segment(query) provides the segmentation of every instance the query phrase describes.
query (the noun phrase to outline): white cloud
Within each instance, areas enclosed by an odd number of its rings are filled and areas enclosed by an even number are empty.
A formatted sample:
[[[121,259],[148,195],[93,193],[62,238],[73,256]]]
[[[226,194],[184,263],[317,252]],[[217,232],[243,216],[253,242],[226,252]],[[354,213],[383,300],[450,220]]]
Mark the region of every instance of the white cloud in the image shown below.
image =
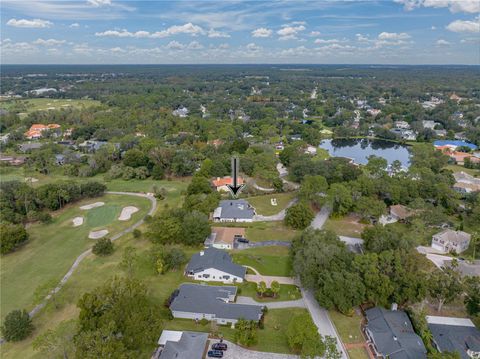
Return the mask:
[[[211,38],[230,38],[231,36],[227,33],[219,31],[212,29],[211,28],[208,32],[208,37]]]
[[[224,50],[229,48],[230,47],[229,44],[225,43],[223,43],[219,45],[218,48],[220,49],[224,49]]]
[[[460,32],[472,33],[476,33],[480,32],[480,19],[477,18],[477,21],[473,21],[465,20],[467,21],[460,20],[456,20],[449,24],[446,28],[450,31],[459,33]]]
[[[301,25],[297,26],[285,26],[281,29],[277,31],[277,34],[281,37],[278,39],[282,40],[286,40],[297,39],[297,34],[302,31],[306,29],[304,25]]]
[[[358,33],[355,35],[357,39],[357,41],[362,42],[367,42],[371,40],[367,37],[369,36],[365,36],[361,34]]]
[[[144,38],[163,38],[179,34],[189,34],[195,36],[207,33],[199,26],[195,25],[191,23],[186,23],[188,24],[171,26],[165,30],[154,32],[153,33],[146,31],[142,30],[134,32],[131,32],[125,29],[121,30],[108,30],[103,32],[99,32],[95,33],[95,36],[104,37],[121,37]],[[218,34],[224,34],[219,32],[218,32]],[[212,36],[215,37],[219,37],[219,36]],[[227,36],[220,36],[223,37]]]
[[[410,38],[410,37],[411,36],[406,33],[395,33],[383,32],[378,35],[378,39],[381,40],[406,40]]]
[[[436,30],[437,29],[436,26],[431,26],[431,30]]]
[[[11,18],[6,24],[10,26],[24,28],[47,28],[53,26],[53,23],[49,21],[45,20],[37,19],[28,20],[26,19],[22,19],[18,20],[14,18]]]
[[[87,0],[87,4],[88,3],[92,6],[96,7],[107,6],[112,5],[112,4],[111,0]]]
[[[253,37],[262,38],[267,38],[271,36],[273,32],[271,29],[263,28],[264,27],[260,28],[259,28],[252,31],[252,35]]]
[[[39,38],[32,43],[34,44],[44,46],[59,46],[66,43],[66,41],[65,40],[61,40],[51,39],[45,40],[41,38]]]
[[[192,41],[187,47],[188,49],[195,50],[203,49],[204,47],[203,45],[196,41]]]
[[[436,41],[436,45],[439,46],[447,46],[451,44],[451,43],[443,39],[440,39]]]
[[[246,47],[249,52],[257,52],[261,50],[262,48],[262,47],[257,45],[254,43],[249,43]]]
[[[313,37],[322,35],[321,34],[320,31],[311,31],[309,35],[309,36]]]
[[[313,42],[316,44],[327,44],[338,43],[342,40],[334,39],[327,39],[329,40],[321,39],[317,39]]]
[[[480,1],[476,0],[394,0],[398,3],[403,4],[405,9],[409,11],[419,7],[424,7],[443,8],[447,7],[450,11],[454,13],[458,12],[475,13],[480,12]]]
[[[72,24],[68,26],[71,28],[76,28],[80,27],[80,24],[78,23],[72,23]]]
[[[169,42],[166,46],[167,49],[180,50],[184,49],[185,47],[185,45],[179,42],[174,40],[174,41]]]

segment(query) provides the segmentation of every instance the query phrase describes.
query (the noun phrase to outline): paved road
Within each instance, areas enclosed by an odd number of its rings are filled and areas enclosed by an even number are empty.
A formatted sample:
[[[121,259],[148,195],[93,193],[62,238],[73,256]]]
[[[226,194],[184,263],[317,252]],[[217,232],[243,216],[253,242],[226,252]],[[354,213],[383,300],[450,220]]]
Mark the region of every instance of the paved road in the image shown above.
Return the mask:
[[[348,358],[348,357],[341,341],[335,327],[332,322],[326,309],[320,307],[313,294],[308,290],[301,288],[303,299],[315,325],[317,326],[319,334],[323,336],[329,336],[333,337],[337,339],[337,348],[340,353],[342,353],[342,358]]]
[[[287,168],[280,163],[277,163],[277,164],[276,168],[279,174],[279,176],[283,183],[287,185],[293,189],[297,189],[301,186],[297,183],[296,183],[289,181],[284,178],[285,177],[288,175],[288,171]]]
[[[43,301],[32,309],[29,313],[30,317],[32,317],[38,313],[47,303],[51,298],[53,294],[58,293],[68,280],[81,262],[82,262],[84,258],[91,254],[91,248],[90,248],[78,256],[68,271],[56,287],[52,291],[52,292],[45,297]],[[141,197],[149,199],[151,203],[151,207],[148,213],[150,216],[154,214],[156,210],[157,206],[157,199],[153,196],[139,193],[125,192],[117,192],[107,191],[106,194],[133,196]],[[120,232],[110,237],[111,240],[114,241],[122,236],[127,233],[129,233],[144,223],[144,219],[143,218],[131,226]]]
[[[323,206],[321,210],[316,214],[310,226],[311,228],[316,229],[322,229],[322,228],[329,216],[331,212],[330,208],[326,206]]]
[[[286,301],[270,302],[258,302],[250,297],[242,296],[238,296],[235,303],[242,304],[257,305],[261,305],[265,306],[270,309],[291,308],[304,308],[307,306],[302,298],[295,300]]]
[[[223,359],[284,359],[296,359],[300,357],[294,355],[274,353],[253,351],[253,350],[246,349],[226,340],[222,341],[228,345],[228,350],[224,352]],[[218,340],[210,340],[211,345],[212,344],[220,341]]]

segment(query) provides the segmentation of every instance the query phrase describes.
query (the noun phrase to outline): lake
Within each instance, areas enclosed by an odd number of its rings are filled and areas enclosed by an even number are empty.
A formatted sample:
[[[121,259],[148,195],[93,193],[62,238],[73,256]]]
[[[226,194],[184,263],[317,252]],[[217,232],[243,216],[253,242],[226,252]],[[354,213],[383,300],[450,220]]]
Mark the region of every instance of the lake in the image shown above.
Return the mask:
[[[368,161],[368,157],[373,155],[387,159],[389,166],[393,161],[398,160],[402,163],[402,167],[407,168],[410,166],[410,153],[407,146],[393,142],[384,140],[370,139],[329,139],[322,141],[319,147],[327,150],[332,157],[344,157],[352,159],[355,163],[365,165]]]

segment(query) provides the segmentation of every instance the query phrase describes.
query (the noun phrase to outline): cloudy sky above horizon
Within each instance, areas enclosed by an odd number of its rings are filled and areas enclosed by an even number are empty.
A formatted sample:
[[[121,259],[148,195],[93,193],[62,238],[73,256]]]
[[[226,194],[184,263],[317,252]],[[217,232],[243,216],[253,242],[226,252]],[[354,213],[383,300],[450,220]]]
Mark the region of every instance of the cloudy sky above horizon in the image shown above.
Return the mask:
[[[127,64],[132,63],[155,64],[210,63],[293,63],[330,64],[335,63],[366,64],[480,64],[480,0],[457,0],[301,1],[152,1],[83,0],[78,1],[1,0],[1,64]]]

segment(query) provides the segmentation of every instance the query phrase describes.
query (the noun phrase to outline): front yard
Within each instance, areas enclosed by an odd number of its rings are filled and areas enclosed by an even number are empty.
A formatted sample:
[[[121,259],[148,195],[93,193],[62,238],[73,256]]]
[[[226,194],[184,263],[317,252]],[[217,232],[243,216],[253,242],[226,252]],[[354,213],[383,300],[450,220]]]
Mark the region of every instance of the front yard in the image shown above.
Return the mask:
[[[268,247],[261,247],[242,250],[232,251],[233,261],[238,264],[250,266],[256,269],[260,274],[270,276],[291,276],[292,272],[292,265],[289,253],[289,247],[273,246]]]
[[[292,192],[287,193],[279,193],[245,198],[255,209],[257,214],[267,216],[276,214],[287,207],[288,203],[292,201],[295,197],[296,193]],[[276,205],[272,205],[272,200],[276,200]]]

